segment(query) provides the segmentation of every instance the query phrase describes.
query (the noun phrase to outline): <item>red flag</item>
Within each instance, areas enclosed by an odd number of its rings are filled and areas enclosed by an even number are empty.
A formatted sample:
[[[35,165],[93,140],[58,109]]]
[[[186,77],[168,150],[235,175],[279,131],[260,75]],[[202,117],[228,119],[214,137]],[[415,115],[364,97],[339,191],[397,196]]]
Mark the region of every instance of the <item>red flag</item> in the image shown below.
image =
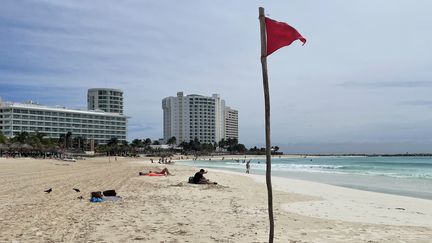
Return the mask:
[[[267,38],[267,57],[275,51],[282,47],[289,45],[296,40],[299,40],[305,44],[306,40],[296,29],[289,25],[285,23],[276,21],[269,18],[265,17],[265,21]]]

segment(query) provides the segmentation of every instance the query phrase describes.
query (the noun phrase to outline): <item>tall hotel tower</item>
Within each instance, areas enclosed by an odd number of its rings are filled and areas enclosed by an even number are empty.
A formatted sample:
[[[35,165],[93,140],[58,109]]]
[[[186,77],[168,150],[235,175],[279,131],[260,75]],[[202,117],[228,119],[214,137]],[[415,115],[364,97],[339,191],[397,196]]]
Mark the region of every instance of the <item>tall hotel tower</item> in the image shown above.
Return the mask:
[[[225,139],[232,138],[237,138],[238,140],[238,111],[230,108],[231,107],[225,107]]]
[[[225,101],[221,99],[218,94],[214,94],[210,97],[195,94],[184,96],[183,92],[178,92],[176,97],[167,97],[162,100],[162,104],[164,124],[164,140],[166,141],[172,137],[176,137],[177,145],[183,141],[188,142],[196,138],[202,143],[211,143],[218,142],[222,139],[233,138],[238,138],[238,111],[225,106]]]
[[[88,101],[88,110],[101,110],[110,113],[114,113],[123,114],[123,91],[117,89],[101,88],[88,89],[88,93],[87,97]]]

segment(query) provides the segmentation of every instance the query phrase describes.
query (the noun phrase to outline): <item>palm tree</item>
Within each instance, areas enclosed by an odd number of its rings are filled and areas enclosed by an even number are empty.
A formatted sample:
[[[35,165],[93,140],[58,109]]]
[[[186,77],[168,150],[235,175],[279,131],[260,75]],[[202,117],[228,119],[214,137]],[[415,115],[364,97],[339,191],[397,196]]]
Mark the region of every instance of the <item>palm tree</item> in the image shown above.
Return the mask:
[[[71,144],[72,132],[70,132],[70,131],[66,133],[65,138],[65,147],[66,149],[70,147]]]
[[[226,142],[224,138],[223,138],[218,142],[218,146],[221,148],[225,148]]]
[[[148,146],[152,144],[152,140],[149,138],[147,138],[143,141],[144,145],[144,146]]]
[[[24,131],[21,132],[12,139],[14,141],[12,142],[24,143],[28,140],[29,134],[28,132]]]
[[[73,138],[72,141],[72,147],[75,148],[76,148],[80,150],[84,150],[84,144],[86,140],[87,139],[80,136],[77,137]]]
[[[63,147],[61,148],[65,148],[66,144],[66,141],[65,134],[60,134],[57,142],[58,146]]]
[[[8,146],[4,143],[0,143],[0,156],[4,155],[3,154],[3,151],[8,149]]]
[[[0,130],[0,144],[5,144],[7,141],[7,137],[3,135],[3,134]]]
[[[134,147],[143,147],[143,145],[144,145],[142,140],[140,139],[134,139],[133,141],[132,139],[131,146]]]
[[[116,152],[118,148],[119,141],[117,137],[113,137],[108,141],[107,145],[109,153],[109,155],[110,153],[111,155],[114,150]]]
[[[167,144],[173,145],[171,144],[176,144],[176,137],[174,136],[170,138],[169,138],[167,142]]]

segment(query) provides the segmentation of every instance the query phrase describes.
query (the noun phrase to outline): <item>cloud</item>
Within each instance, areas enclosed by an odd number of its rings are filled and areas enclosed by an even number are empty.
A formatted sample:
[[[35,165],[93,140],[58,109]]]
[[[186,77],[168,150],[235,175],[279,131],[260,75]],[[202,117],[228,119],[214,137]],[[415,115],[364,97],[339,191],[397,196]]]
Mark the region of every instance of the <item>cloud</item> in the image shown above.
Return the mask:
[[[346,87],[351,87],[370,88],[415,88],[432,87],[432,81],[386,81],[366,82],[348,81],[346,82],[340,83],[339,86]]]
[[[0,92],[2,99],[6,101],[21,102],[32,100],[42,104],[43,105],[53,106],[57,105],[66,106],[69,108],[85,109],[87,108],[86,99],[87,94],[82,92],[82,90],[78,87],[69,87],[65,91],[65,87],[57,86],[50,86],[42,85],[35,83],[32,85],[9,83],[0,83],[0,90],[7,90],[7,92]]]
[[[153,139],[162,137],[162,117],[161,98],[175,96],[178,91],[208,95],[219,93],[229,106],[239,110],[241,142],[251,145],[264,141],[263,102],[260,56],[260,46],[257,1],[214,2],[209,0],[176,2],[127,0],[121,3],[112,0],[79,1],[33,0],[4,0],[0,9],[0,95],[4,100],[19,101],[30,99],[49,105],[63,105],[67,107],[86,107],[87,88],[107,87],[123,89],[125,97],[125,114],[130,116],[128,139],[148,137]],[[413,105],[421,106],[421,101],[429,100],[432,77],[430,55],[425,51],[432,48],[432,36],[429,31],[432,20],[428,10],[432,5],[426,1],[412,4],[387,0],[378,3],[368,0],[354,4],[342,1],[329,1],[317,8],[310,8],[307,2],[268,2],[265,12],[277,20],[289,22],[308,38],[308,44],[303,47],[296,45],[284,48],[273,54],[268,60],[272,105],[272,141],[279,144],[286,141],[311,142],[329,140],[335,142],[358,136],[356,128],[369,135],[377,130],[366,130],[377,123],[409,122],[427,131],[429,125],[419,122],[412,110]],[[393,139],[403,138],[407,134],[402,132],[396,137],[389,132],[385,134]],[[416,38],[400,38],[400,29],[404,29],[404,36],[416,36]],[[372,136],[365,136],[364,140],[376,138]],[[392,92],[385,92],[386,88],[392,88]],[[424,41],[413,44],[418,38]],[[344,41],[339,41],[342,32]],[[394,125],[396,130],[404,129]],[[406,100],[419,100],[412,103]]]
[[[432,100],[411,100],[413,101],[409,101],[401,102],[400,105],[413,106],[425,107],[432,108]]]

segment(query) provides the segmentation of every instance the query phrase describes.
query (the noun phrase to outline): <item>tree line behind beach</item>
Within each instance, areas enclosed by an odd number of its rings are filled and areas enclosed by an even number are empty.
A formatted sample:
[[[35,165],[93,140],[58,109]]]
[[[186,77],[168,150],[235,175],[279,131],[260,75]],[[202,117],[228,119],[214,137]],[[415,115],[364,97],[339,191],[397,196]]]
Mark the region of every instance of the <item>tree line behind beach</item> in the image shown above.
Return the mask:
[[[145,154],[151,156],[170,156],[175,153],[198,155],[227,154],[252,154],[256,155],[265,154],[265,148],[259,148],[255,146],[249,149],[243,144],[239,143],[236,138],[223,139],[217,143],[201,143],[197,138],[188,142],[183,142],[178,145],[175,137],[168,139],[166,146],[162,148],[159,140],[152,141],[150,138],[140,139],[133,139],[130,143],[127,141],[121,141],[114,137],[109,140],[107,144],[91,144],[91,140],[80,136],[75,136],[70,132],[63,134],[58,138],[48,138],[45,134],[38,132],[29,133],[24,131],[9,139],[0,132],[0,156],[4,155],[14,157],[16,156],[33,157],[58,156],[65,153],[81,155],[86,155],[84,151],[90,151],[94,148],[94,155],[121,156],[136,156],[141,154]],[[273,154],[280,154],[278,145],[271,148]]]

